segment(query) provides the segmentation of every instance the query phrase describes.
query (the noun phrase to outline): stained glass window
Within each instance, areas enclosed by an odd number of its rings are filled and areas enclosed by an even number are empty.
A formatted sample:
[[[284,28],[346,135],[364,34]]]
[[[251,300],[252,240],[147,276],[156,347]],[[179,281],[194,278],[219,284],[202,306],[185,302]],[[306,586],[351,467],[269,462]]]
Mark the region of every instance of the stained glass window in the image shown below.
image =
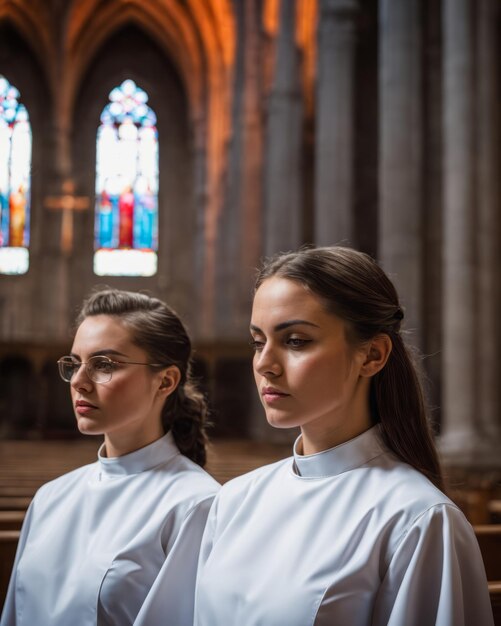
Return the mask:
[[[22,274],[27,272],[29,264],[30,202],[30,176],[32,137],[28,113],[25,106],[19,101],[20,95],[18,90],[0,74],[0,274]]]
[[[109,93],[109,102],[102,112],[97,135],[96,184],[95,241],[94,272],[99,275],[136,275],[149,276],[156,273],[158,240],[158,137],[155,112],[147,105],[148,95],[131,80],[126,80]]]

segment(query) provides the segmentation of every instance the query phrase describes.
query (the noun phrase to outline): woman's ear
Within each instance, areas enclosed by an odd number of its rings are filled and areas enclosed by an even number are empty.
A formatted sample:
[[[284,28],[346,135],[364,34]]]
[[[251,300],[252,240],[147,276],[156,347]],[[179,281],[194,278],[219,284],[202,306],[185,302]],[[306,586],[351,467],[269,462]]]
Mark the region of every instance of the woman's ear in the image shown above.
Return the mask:
[[[388,334],[381,333],[368,342],[365,362],[363,364],[360,371],[360,375],[366,377],[371,377],[378,373],[386,364],[392,349],[392,342]]]
[[[170,395],[177,387],[179,385],[181,378],[181,374],[179,369],[176,365],[172,365],[162,372],[161,382],[159,386],[159,392],[166,397]]]

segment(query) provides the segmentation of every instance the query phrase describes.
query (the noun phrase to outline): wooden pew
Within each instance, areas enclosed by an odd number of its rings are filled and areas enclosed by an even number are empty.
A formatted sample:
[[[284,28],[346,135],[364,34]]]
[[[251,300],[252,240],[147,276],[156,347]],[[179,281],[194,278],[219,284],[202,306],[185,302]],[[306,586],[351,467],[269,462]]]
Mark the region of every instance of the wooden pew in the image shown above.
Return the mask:
[[[21,532],[14,530],[2,530],[0,533],[0,605],[3,606],[12,570],[19,538]]]
[[[31,497],[22,496],[18,497],[14,496],[0,496],[0,511],[7,511],[15,510],[26,511],[32,499]]]
[[[4,485],[0,485],[0,497],[28,497],[32,498],[37,490],[30,486],[26,486],[21,484],[16,485],[10,485],[6,486]]]
[[[496,626],[501,626],[501,524],[491,524],[489,525],[478,525],[474,526],[475,533],[477,538],[482,555],[487,576],[491,603],[494,617],[494,622]]]
[[[468,520],[473,525],[483,525],[490,523],[490,517],[488,507],[490,496],[490,490],[480,488],[462,487],[464,488],[449,489],[447,494],[457,505],[462,511]]]
[[[495,626],[501,626],[501,581],[496,582],[489,582],[489,591],[493,613],[494,621]]]
[[[501,499],[491,499],[488,504],[488,509],[491,523],[495,523],[497,524],[501,523]]]
[[[493,524],[489,525],[477,525],[473,527],[477,538],[482,555],[486,571],[488,581],[501,581],[501,524]]]
[[[8,510],[6,511],[0,511],[0,531],[9,530],[20,530],[25,516],[25,510]]]

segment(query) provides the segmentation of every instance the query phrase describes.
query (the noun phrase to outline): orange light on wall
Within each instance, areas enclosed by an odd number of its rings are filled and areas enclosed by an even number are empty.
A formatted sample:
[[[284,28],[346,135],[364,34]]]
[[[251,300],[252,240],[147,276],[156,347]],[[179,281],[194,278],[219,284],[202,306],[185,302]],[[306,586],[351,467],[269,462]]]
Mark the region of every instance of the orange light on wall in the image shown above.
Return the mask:
[[[302,52],[303,59],[301,73],[305,106],[307,116],[312,116],[314,113],[314,89],[316,73],[317,55],[317,40],[318,0],[298,0],[296,19],[296,41],[298,46]]]
[[[266,33],[271,37],[276,37],[278,33],[279,26],[279,22],[280,0],[266,0],[263,7],[263,26]]]

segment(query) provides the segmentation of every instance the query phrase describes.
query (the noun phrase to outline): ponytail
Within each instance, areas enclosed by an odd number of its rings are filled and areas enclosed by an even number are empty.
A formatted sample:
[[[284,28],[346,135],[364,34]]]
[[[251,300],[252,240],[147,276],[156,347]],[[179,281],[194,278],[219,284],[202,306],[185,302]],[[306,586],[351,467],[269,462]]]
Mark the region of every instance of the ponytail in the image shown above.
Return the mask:
[[[206,421],[208,410],[204,396],[194,386],[191,382],[186,382],[178,387],[167,399],[162,412],[162,420],[165,431],[171,430],[175,442],[181,453],[202,467],[206,464],[206,454],[207,436],[205,430]]]
[[[374,419],[380,423],[382,437],[387,447],[399,458],[423,474],[439,489],[444,490],[443,478],[439,461],[426,411],[423,390],[418,374],[409,350],[405,345],[400,333],[389,332],[393,347],[385,367],[372,378],[371,385],[371,407]]]

